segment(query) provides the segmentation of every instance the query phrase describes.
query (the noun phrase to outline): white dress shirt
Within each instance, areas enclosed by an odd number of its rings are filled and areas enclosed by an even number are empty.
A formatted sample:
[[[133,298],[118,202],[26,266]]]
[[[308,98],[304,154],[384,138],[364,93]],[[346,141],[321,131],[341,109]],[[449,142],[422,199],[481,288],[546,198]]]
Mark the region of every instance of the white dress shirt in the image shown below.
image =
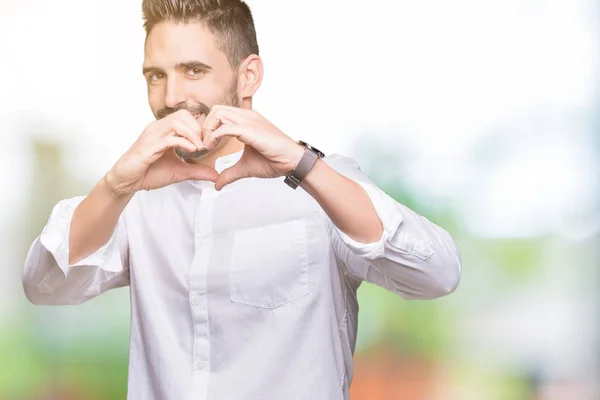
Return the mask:
[[[155,190],[137,192],[125,209],[109,242],[95,253],[69,266],[69,229],[73,211],[84,196],[60,201],[54,208],[45,229],[29,248],[22,279],[28,300],[39,305],[79,304],[115,287],[130,285],[131,317],[128,392],[129,400],[261,400],[348,399],[353,370],[352,358],[357,334],[357,288],[364,279],[409,299],[435,298],[452,292],[458,284],[461,266],[459,249],[448,232],[399,203],[375,186],[353,159],[333,154],[323,160],[338,172],[361,184],[371,199],[385,230],[380,241],[368,244],[357,243],[336,227],[318,204],[304,189],[291,190],[281,179],[246,178],[215,191],[213,182],[186,181]],[[242,151],[219,158],[215,167],[219,172],[239,161]]]

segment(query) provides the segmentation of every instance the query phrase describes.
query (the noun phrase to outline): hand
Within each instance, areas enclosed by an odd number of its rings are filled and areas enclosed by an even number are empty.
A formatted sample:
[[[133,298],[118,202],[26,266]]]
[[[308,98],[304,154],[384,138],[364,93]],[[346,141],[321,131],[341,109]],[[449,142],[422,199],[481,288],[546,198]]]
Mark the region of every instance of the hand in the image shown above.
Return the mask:
[[[188,164],[180,160],[170,149],[176,147],[192,152],[205,147],[200,139],[201,125],[188,110],[180,110],[172,114],[149,124],[133,145],[128,150],[115,164],[107,174],[105,178],[110,188],[117,194],[133,193],[140,190],[148,190],[155,189],[188,179],[216,181],[218,174],[213,168],[201,165]]]
[[[273,178],[288,175],[295,169],[303,154],[304,148],[255,111],[227,106],[217,105],[212,107],[211,111],[206,118],[202,128],[201,137],[206,149],[212,149],[218,140],[225,136],[235,137],[245,145],[241,159],[233,166],[222,171],[215,183],[215,189],[220,190],[226,185],[246,177]]]

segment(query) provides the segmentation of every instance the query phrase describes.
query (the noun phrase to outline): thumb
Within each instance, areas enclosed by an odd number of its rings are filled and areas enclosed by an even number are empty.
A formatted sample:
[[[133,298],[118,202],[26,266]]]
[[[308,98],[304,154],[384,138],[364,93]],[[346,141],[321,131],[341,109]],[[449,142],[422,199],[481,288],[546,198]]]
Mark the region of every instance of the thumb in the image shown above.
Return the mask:
[[[198,164],[193,164],[181,163],[180,170],[177,177],[181,180],[202,180],[215,182],[219,175],[215,169],[204,165]]]
[[[217,179],[215,183],[215,188],[218,192],[225,186],[238,180],[247,177],[247,175],[244,170],[240,162],[239,162],[234,165],[224,170],[219,174]]]

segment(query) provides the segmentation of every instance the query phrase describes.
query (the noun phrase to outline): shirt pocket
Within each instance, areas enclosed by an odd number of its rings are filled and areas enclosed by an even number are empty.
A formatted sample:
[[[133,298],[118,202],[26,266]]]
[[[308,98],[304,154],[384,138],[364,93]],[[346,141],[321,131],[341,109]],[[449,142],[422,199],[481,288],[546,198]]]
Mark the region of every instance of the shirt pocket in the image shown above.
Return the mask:
[[[309,294],[307,251],[307,228],[305,219],[297,219],[289,221],[253,228],[246,229],[235,232],[230,269],[230,293],[232,301],[261,308],[273,309]]]

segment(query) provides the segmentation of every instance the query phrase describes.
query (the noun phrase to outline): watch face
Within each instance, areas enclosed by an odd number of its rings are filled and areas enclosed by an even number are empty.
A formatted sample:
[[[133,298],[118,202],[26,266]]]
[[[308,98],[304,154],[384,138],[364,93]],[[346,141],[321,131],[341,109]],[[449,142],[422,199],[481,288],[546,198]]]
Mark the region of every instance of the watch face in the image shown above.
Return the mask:
[[[315,153],[321,158],[322,158],[326,155],[325,154],[316,148],[303,141],[299,140],[298,143],[304,146]]]

